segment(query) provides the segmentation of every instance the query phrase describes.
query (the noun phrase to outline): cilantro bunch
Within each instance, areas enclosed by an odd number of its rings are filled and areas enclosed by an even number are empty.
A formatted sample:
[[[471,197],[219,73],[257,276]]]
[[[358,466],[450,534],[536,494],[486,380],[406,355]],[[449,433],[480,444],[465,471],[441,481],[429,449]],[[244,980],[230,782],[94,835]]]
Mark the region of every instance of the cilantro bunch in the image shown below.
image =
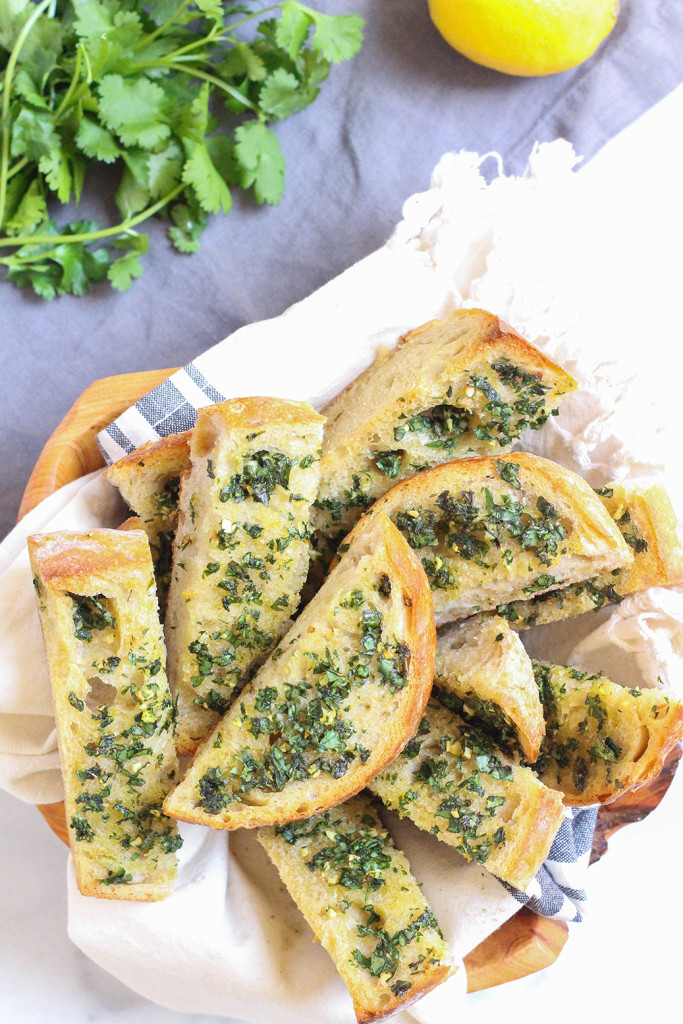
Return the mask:
[[[263,7],[254,3],[227,4],[214,0],[41,0],[0,0],[0,264],[7,267],[7,278],[20,287],[30,286],[43,298],[87,292],[91,284],[108,279],[116,289],[125,290],[142,272],[140,257],[147,251],[148,237],[136,228],[157,213],[169,218],[168,238],[180,253],[196,252],[209,214],[230,211],[232,187],[249,189],[258,203],[278,204],[284,188],[284,157],[278,140],[269,125],[306,107],[315,99],[332,63],[352,58],[362,43],[363,19],[356,15],[327,16],[294,0]],[[121,222],[105,228],[85,219],[57,225],[47,212],[50,201],[79,204],[90,165],[115,164],[121,171],[114,197]]]

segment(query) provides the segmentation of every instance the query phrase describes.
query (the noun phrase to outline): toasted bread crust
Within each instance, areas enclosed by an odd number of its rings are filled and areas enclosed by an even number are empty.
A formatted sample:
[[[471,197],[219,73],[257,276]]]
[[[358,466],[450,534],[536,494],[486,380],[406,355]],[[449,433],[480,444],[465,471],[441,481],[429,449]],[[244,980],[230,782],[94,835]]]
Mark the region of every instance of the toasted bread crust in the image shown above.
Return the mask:
[[[240,698],[241,708],[234,704],[199,749],[184,781],[167,799],[164,810],[174,818],[219,828],[255,827],[308,818],[355,795],[394,758],[417,728],[432,686],[436,639],[430,589],[418,560],[390,521],[385,516],[376,516],[365,531],[358,531],[356,543],[303,612]],[[312,782],[290,782],[291,797],[284,789],[282,800],[277,792],[264,789],[253,804],[230,802],[225,809],[210,814],[198,802],[200,780],[217,765],[229,771],[229,756],[220,752],[234,742],[237,750],[248,744],[248,731],[239,732],[244,713],[267,687],[285,687],[291,659],[293,678],[302,678],[308,656],[304,648],[315,641],[310,638],[320,629],[326,651],[334,648],[336,641],[349,643],[347,628],[324,625],[336,622],[344,593],[385,575],[390,582],[393,631],[409,651],[404,685],[390,695],[381,689],[380,678],[370,671],[369,684],[380,689],[371,691],[385,709],[381,727],[372,725],[377,738],[362,764],[356,759],[340,778],[317,772]],[[361,714],[374,722],[372,707]],[[353,697],[354,714],[360,715],[359,706]],[[360,718],[354,720],[352,732],[356,734]]]
[[[317,492],[323,418],[305,403],[263,398],[232,399],[200,410],[191,439],[191,465],[180,481],[178,524],[173,543],[173,569],[168,601],[167,641],[170,685],[178,697],[179,719],[176,741],[179,754],[193,755],[287,628],[308,570],[310,548],[308,540],[310,507]],[[256,475],[242,478],[247,469]]]
[[[120,580],[133,584],[149,580],[149,544],[143,531],[137,529],[126,531],[127,543],[121,544],[121,532],[117,530],[98,529],[87,533],[60,533],[36,535],[28,539],[29,549],[46,587],[56,590],[77,590],[85,582],[93,593],[109,590],[112,573]]]
[[[520,630],[597,610],[608,604],[617,604],[626,596],[656,586],[675,586],[683,583],[683,547],[678,536],[676,516],[665,488],[660,484],[643,486],[627,484],[611,484],[600,493],[601,501],[632,548],[634,562],[617,573],[606,573],[570,586],[524,601],[515,601],[500,611],[515,629]]]
[[[536,761],[545,731],[543,710],[534,676],[532,664],[517,635],[506,621],[498,616],[480,614],[445,627],[438,633],[435,669],[435,685],[439,700],[469,720],[480,721],[496,736],[502,747],[519,747],[527,761]]]
[[[623,572],[617,582],[617,589],[622,593],[632,593],[653,586],[673,586],[683,583],[683,550],[678,533],[676,516],[667,492],[662,484],[643,486],[625,484],[611,486],[612,495],[602,497],[605,506],[624,534],[635,535],[635,540],[641,539],[647,544],[646,551],[636,551],[632,566]],[[629,514],[629,523],[619,524],[627,510]]]
[[[128,487],[138,481],[143,474],[147,476],[164,473],[175,470],[182,472],[189,464],[189,448],[192,431],[186,431],[178,434],[172,434],[154,441],[148,442],[115,462],[105,470],[105,477],[122,491],[125,499]]]
[[[167,592],[170,582],[172,542],[177,522],[177,498],[180,479],[189,467],[191,431],[168,436],[142,446],[113,464],[104,474],[119,490],[124,499],[139,518],[141,527],[148,536],[154,567],[161,618],[165,616]]]
[[[683,705],[657,689],[629,690],[600,674],[592,676],[573,667],[534,661],[534,669],[545,706],[547,729],[539,760],[532,766],[544,784],[562,793],[565,804],[569,806],[585,806],[610,803],[628,791],[638,789],[659,775],[670,752],[683,736]]]
[[[275,828],[259,829],[255,836],[273,861],[295,902],[339,971],[350,992],[358,1022],[382,1021],[416,1001],[447,978],[452,970],[449,951],[410,871],[405,855],[395,847],[367,796],[357,796],[317,818],[308,819],[289,831],[286,838]],[[403,931],[425,915],[430,917],[428,922],[417,928],[413,938],[397,949],[394,975],[374,976],[353,954],[354,950],[364,956],[372,953],[373,930],[359,937],[357,924],[366,916],[390,935]],[[358,874],[364,851],[371,846],[375,854],[374,864],[382,863],[375,857],[378,847],[388,863],[375,869],[373,878],[383,884],[373,889],[369,881],[364,889]],[[323,869],[319,862],[331,853],[334,857],[335,875]],[[346,879],[342,869],[356,877]],[[368,903],[373,904],[373,914],[369,913]]]
[[[562,820],[563,803],[561,794],[544,786],[531,770],[501,752],[489,735],[469,724],[433,699],[428,705],[418,732],[399,757],[370,783],[369,788],[389,808],[454,849],[468,860],[476,860],[497,877],[520,889],[524,889],[545,859]]]
[[[225,427],[232,430],[237,429],[262,427],[276,419],[283,428],[290,427],[300,430],[322,426],[325,421],[325,416],[318,413],[308,404],[298,401],[256,396],[258,397],[237,398],[202,408],[193,432],[194,438],[193,444],[201,449],[202,444],[211,442],[210,432],[213,424],[219,422]]]
[[[173,889],[177,867],[174,851],[181,845],[173,823],[161,815],[161,803],[178,768],[173,741],[174,710],[164,671],[165,654],[157,610],[149,545],[143,531],[94,530],[87,533],[55,533],[29,537],[28,544],[50,672],[71,847],[78,886],[81,894],[111,900],[152,901],[162,899]]]
[[[576,383],[569,375],[494,316],[481,310],[459,310],[439,321],[433,321],[405,335],[393,350],[380,352],[373,363],[326,408],[325,451],[321,466],[321,486],[312,522],[316,528],[315,542],[322,558],[351,527],[363,511],[395,482],[413,475],[416,470],[459,458],[497,454],[509,450],[523,429],[541,426]],[[492,396],[505,412],[503,422],[490,404]]]
[[[496,546],[484,537],[489,563],[486,569],[477,569],[477,562],[457,545],[454,550],[440,537],[437,543],[414,539],[425,567],[432,573],[436,621],[438,625],[494,608],[523,596],[525,590],[540,593],[586,577],[592,571],[599,572],[631,565],[634,557],[618,528],[593,490],[577,475],[550,461],[528,453],[520,452],[498,458],[464,459],[434,467],[397,484],[377,501],[367,515],[383,512],[400,525],[403,535],[412,536],[405,517],[434,516],[438,528],[448,537],[450,513],[443,510],[443,496],[461,498],[468,493],[479,507],[479,533],[489,514],[484,511],[490,493],[504,501],[523,502],[525,514],[533,516],[541,498],[551,506],[557,522],[567,533],[552,556],[546,552],[533,567],[528,552],[533,546],[517,551],[507,538]],[[436,556],[452,577],[446,584],[436,574]],[[500,560],[505,544],[512,549],[513,559],[504,565]],[[516,476],[518,486],[511,485],[502,474]],[[352,543],[354,536],[353,530],[343,544]],[[465,534],[473,528],[464,526]]]

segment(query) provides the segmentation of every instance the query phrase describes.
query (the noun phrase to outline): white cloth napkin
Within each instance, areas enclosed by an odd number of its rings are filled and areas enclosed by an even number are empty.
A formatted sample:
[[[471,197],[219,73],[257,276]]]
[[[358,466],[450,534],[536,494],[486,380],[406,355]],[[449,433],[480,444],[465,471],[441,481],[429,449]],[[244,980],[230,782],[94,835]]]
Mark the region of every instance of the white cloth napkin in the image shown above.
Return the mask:
[[[368,363],[377,343],[391,344],[404,330],[460,306],[482,305],[503,317],[577,376],[581,387],[543,431],[524,437],[525,446],[581,472],[595,486],[626,477],[660,475],[676,464],[677,438],[665,410],[666,379],[642,373],[644,350],[649,366],[666,366],[665,335],[641,332],[657,320],[635,284],[636,265],[651,272],[651,254],[634,251],[620,212],[608,202],[615,173],[573,172],[575,157],[566,142],[537,147],[523,180],[498,175],[487,187],[474,154],[449,155],[439,162],[430,191],[409,200],[394,236],[386,246],[277,319],[247,327],[196,361],[208,379],[229,381],[228,394],[267,393],[309,399],[319,406]],[[173,1009],[230,1016],[271,1024],[313,1020],[322,1024],[351,1024],[353,1016],[347,991],[280,884],[274,870],[248,833],[225,834],[183,825],[180,883],[172,897],[157,905],[113,903],[80,897],[69,873],[69,935],[84,952],[134,990]],[[0,548],[0,780],[2,786],[27,801],[47,802],[61,797],[46,671],[24,544],[26,534],[44,529],[114,524],[122,513],[112,488],[97,474],[58,492],[25,519]],[[683,653],[683,593],[654,591],[625,600],[617,609],[525,634],[536,654],[601,668],[627,684],[673,686]],[[403,848],[458,958],[463,956],[516,910],[517,904],[483,869],[459,860],[449,849],[404,823],[391,822],[392,831]],[[465,990],[463,971],[396,1021],[444,1024]]]

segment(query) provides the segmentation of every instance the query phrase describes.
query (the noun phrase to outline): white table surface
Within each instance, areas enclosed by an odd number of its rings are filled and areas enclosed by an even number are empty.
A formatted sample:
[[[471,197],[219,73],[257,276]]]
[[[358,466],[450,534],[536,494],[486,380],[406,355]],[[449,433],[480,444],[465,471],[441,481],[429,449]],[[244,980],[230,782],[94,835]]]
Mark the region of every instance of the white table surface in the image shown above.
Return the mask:
[[[568,943],[555,965],[539,974],[469,997],[464,1011],[457,1010],[458,1021],[494,1022],[550,1020],[618,1021],[622,1024],[660,1019],[680,1020],[679,998],[681,963],[679,929],[683,914],[683,888],[680,880],[683,843],[683,769],[660,806],[646,821],[623,830],[610,840],[609,854],[589,872],[590,906],[585,923],[571,927]],[[0,1022],[64,1024],[216,1024],[218,1018],[169,1012],[135,995],[88,960],[69,942],[66,929],[66,849],[51,833],[35,809],[0,792]],[[614,173],[615,160],[629,172],[629,210],[640,225],[652,225],[651,260],[642,261],[641,287],[655,288],[648,266],[658,282],[656,327],[668,324],[667,378],[681,380],[681,328],[675,313],[683,279],[680,245],[683,204],[679,186],[683,139],[683,89],[679,89],[613,143],[609,164],[596,156],[589,173]],[[660,174],[661,187],[646,197],[643,188],[653,174]]]

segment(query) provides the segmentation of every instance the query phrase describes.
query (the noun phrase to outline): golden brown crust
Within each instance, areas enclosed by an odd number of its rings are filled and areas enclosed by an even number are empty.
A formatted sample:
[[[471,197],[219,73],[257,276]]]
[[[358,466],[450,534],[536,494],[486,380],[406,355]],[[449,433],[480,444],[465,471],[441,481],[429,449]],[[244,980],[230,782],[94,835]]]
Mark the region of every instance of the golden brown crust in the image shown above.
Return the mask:
[[[142,530],[142,523],[139,517],[135,516],[130,516],[116,528],[121,531],[127,532],[137,530]]]
[[[435,335],[447,335],[452,329],[453,324],[475,326],[480,333],[476,345],[485,348],[497,348],[500,341],[504,339],[508,344],[507,355],[532,372],[544,371],[555,379],[557,390],[568,394],[578,387],[577,382],[566,371],[520,335],[502,319],[482,309],[472,308],[464,310],[457,310],[440,320],[435,319],[405,334],[399,341],[397,347],[418,340],[430,342]]]
[[[378,500],[366,515],[371,516],[381,511],[400,524],[403,532],[409,536],[411,532],[399,516],[435,516],[448,536],[450,514],[442,509],[443,496],[460,497],[470,492],[485,522],[488,494],[513,502],[524,501],[526,514],[540,516],[537,503],[542,498],[552,507],[566,533],[552,556],[534,559],[518,542],[505,538],[505,544],[494,545],[485,537],[488,564],[484,567],[442,539],[418,548],[423,564],[436,570],[436,558],[451,576],[447,583],[434,579],[435,618],[438,625],[497,607],[520,598],[526,593],[542,593],[601,572],[633,564],[633,555],[619,530],[592,488],[574,473],[550,461],[528,453],[520,452],[495,458],[464,459],[434,467],[398,483]],[[517,488],[503,477],[507,463],[511,465],[518,482]],[[503,565],[503,547],[510,547],[512,559]],[[356,527],[345,540],[345,544],[353,542]]]
[[[405,335],[392,351],[379,351],[373,363],[328,406],[319,496],[312,518],[316,548],[322,561],[329,563],[338,540],[349,531],[365,509],[396,482],[413,476],[416,470],[471,456],[489,457],[509,450],[525,428],[539,428],[577,384],[568,374],[495,317],[481,310],[459,310],[439,321],[433,321]]]
[[[83,895],[113,900],[149,901],[162,899],[172,891],[177,869],[176,851],[179,843],[174,823],[164,819],[160,808],[178,766],[173,741],[174,711],[164,669],[165,654],[158,616],[149,545],[143,531],[96,530],[85,533],[56,533],[31,536],[28,544],[50,675],[64,787],[69,840],[79,889]],[[139,739],[141,721],[144,725],[144,742]]]
[[[284,836],[275,828],[260,829],[255,836],[271,858],[289,892],[348,987],[358,1021],[382,1021],[408,1006],[446,979],[452,970],[451,954],[402,852],[396,848],[379,818],[373,802],[364,794],[288,830]],[[380,938],[374,926],[391,936],[404,932],[414,926],[412,937],[396,948],[393,970],[383,974],[373,973],[363,958],[371,958]],[[358,870],[365,851],[371,851],[372,878],[381,883],[372,888],[363,886]],[[367,917],[369,925],[364,931],[357,926]],[[335,870],[328,870],[330,855]]]
[[[435,667],[435,685],[438,699],[463,715],[465,719],[483,723],[504,748],[519,748],[528,763],[536,760],[545,731],[543,711],[531,662],[518,636],[505,619],[490,614],[479,614],[444,627],[437,636],[437,651]]]
[[[577,382],[561,367],[528,342],[501,319],[483,309],[474,308],[454,311],[440,320],[433,319],[401,336],[393,350],[379,349],[370,370],[391,359],[392,353],[414,342],[428,345],[435,341],[448,338],[455,328],[477,331],[475,342],[468,342],[457,355],[460,362],[467,364],[473,349],[497,347],[503,339],[509,346],[507,353],[531,372],[544,372],[555,379],[557,392],[570,393],[578,387]],[[360,377],[351,382],[324,408],[323,412],[331,421],[356,392]]]
[[[394,1015],[407,1009],[441,984],[453,973],[453,968],[446,965],[442,965],[433,968],[428,976],[418,983],[414,983],[409,996],[402,999],[395,996],[391,998],[382,1012],[374,1013],[364,1010],[362,1006],[353,1000],[356,1017],[359,1024],[378,1024],[389,1019]]]
[[[187,431],[177,434],[173,434],[145,444],[115,462],[103,474],[117,487],[124,487],[130,478],[139,476],[139,470],[143,469],[147,474],[165,472],[181,463],[186,465],[189,461],[189,447],[192,431]]]
[[[678,534],[676,517],[666,490],[661,484],[641,485],[627,484],[611,484],[600,493],[601,500],[633,550],[633,563],[616,574],[606,573],[530,600],[516,601],[504,610],[514,629],[521,630],[598,610],[606,604],[615,604],[628,595],[656,586],[673,586],[683,584],[683,550]]]
[[[285,632],[296,609],[310,560],[309,527],[310,509],[318,490],[323,418],[306,403],[263,398],[239,398],[200,409],[191,440],[191,465],[181,478],[166,626],[170,682],[178,698],[179,722],[176,738],[178,753],[192,756]],[[262,456],[283,461],[289,468],[265,495],[250,485],[232,492],[229,483],[239,481],[247,463]],[[199,662],[209,670],[201,673]]]
[[[509,848],[509,856],[495,866],[493,873],[509,880],[515,879],[514,884],[521,889],[525,889],[547,857],[562,821],[564,802],[561,794],[543,785],[535,794],[534,806],[530,807],[526,819],[520,826],[519,841]]]
[[[570,666],[534,662],[534,667],[544,701],[546,714],[546,735],[539,760],[533,767],[544,784],[562,793],[566,806],[581,806],[609,803],[630,790],[639,788],[654,779],[661,771],[668,755],[683,736],[683,705],[657,689],[630,690],[600,674],[590,675]]]
[[[325,417],[316,412],[311,406],[297,401],[263,397],[250,397],[233,399],[211,406],[205,407],[201,410],[194,431],[193,450],[200,452],[203,444],[212,447],[216,420],[221,422],[223,429],[238,430],[261,427],[276,420],[284,431],[288,426],[300,431],[316,427],[325,423]]]
[[[183,782],[166,800],[165,811],[174,818],[218,828],[249,828],[308,818],[355,795],[396,756],[417,728],[431,691],[436,640],[430,588],[418,560],[391,522],[380,514],[358,532],[355,546],[343,559],[336,574],[332,573],[241,697],[240,706],[234,705],[200,747]],[[240,750],[250,733],[241,731],[241,706],[251,707],[251,700],[266,687],[286,684],[288,658],[297,659],[316,633],[326,628],[325,623],[336,622],[341,596],[360,584],[358,580],[366,581],[371,570],[373,580],[386,574],[391,583],[392,609],[399,609],[405,620],[400,622],[400,640],[410,651],[405,685],[387,698],[385,692],[385,716],[367,758],[337,779],[319,773],[312,783],[292,783],[293,795],[280,802],[279,794],[264,791],[252,805],[232,802],[220,813],[208,813],[198,802],[199,781],[209,769],[221,764],[226,770],[229,763],[216,747],[220,733],[221,750],[234,742]],[[345,633],[338,633],[323,631],[325,647],[333,648],[336,642],[349,642]],[[362,713],[372,717],[377,710],[370,707]],[[295,674],[305,670],[295,659]],[[371,672],[370,683],[379,685]]]
[[[563,814],[562,794],[544,786],[531,769],[504,754],[487,733],[468,724],[456,714],[433,700],[428,703],[418,733],[398,757],[368,787],[390,809],[452,848],[467,859],[481,863],[495,876],[523,890],[540,867],[560,826]]]
[[[53,589],[77,591],[86,580],[93,593],[106,591],[112,574],[135,581],[143,574],[146,581],[149,574],[150,553],[148,541],[144,531],[136,529],[127,531],[128,541],[125,546],[120,543],[121,533],[117,530],[100,529],[83,533],[58,533],[34,535],[28,538],[29,551],[39,569],[46,586]]]
[[[611,516],[616,520],[620,519],[628,508],[631,526],[624,526],[625,532],[635,532],[647,545],[646,551],[637,552],[632,566],[616,584],[620,592],[631,593],[653,586],[673,586],[683,583],[683,548],[679,539],[676,516],[668,495],[663,485],[642,486],[625,484],[621,485],[611,485],[612,495],[602,499]]]

